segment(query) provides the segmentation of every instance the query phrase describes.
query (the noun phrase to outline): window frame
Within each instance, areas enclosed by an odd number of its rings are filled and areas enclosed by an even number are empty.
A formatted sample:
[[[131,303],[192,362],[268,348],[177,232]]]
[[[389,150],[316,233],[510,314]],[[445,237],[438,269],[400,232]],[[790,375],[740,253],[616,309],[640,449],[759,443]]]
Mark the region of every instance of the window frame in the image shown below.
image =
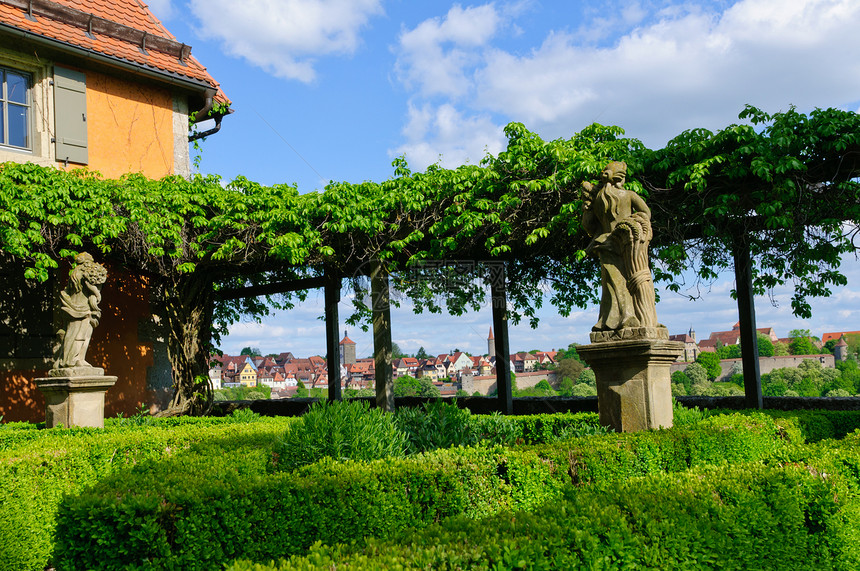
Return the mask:
[[[30,153],[34,153],[34,134],[33,130],[34,120],[34,103],[33,99],[34,74],[29,72],[5,65],[0,65],[0,75],[2,79],[0,83],[0,110],[2,125],[2,132],[0,132],[0,144],[4,149]],[[11,144],[9,134],[10,130],[9,111],[12,106],[26,108],[26,138],[27,146],[20,146]],[[25,96],[25,103],[16,102],[9,99],[8,88],[8,73],[24,78],[26,83]]]

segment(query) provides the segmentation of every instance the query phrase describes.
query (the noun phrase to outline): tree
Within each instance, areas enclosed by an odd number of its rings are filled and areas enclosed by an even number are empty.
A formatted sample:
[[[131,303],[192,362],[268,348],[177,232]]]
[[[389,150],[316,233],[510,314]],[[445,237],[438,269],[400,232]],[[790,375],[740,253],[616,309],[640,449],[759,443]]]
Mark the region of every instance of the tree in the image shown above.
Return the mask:
[[[671,376],[671,381],[673,385],[676,384],[681,386],[684,388],[683,393],[684,395],[688,394],[690,390],[692,385],[692,381],[686,373],[682,371],[674,371]]]
[[[770,337],[759,332],[757,332],[757,338],[758,352],[760,357],[770,357],[774,356],[775,352],[774,345]]]
[[[848,389],[852,394],[856,394],[860,393],[860,367],[856,361],[852,359],[836,363],[836,367],[839,371],[845,385],[844,388]],[[849,390],[848,385],[852,387]]]
[[[559,387],[559,391],[560,395],[565,396],[572,396],[572,391],[574,387],[574,380],[569,377],[564,377],[561,382]]]
[[[724,345],[718,348],[716,351],[717,356],[722,360],[729,359],[736,359],[741,358],[741,352],[740,345],[734,344],[732,345]]]
[[[304,383],[300,379],[297,382],[297,387],[295,397],[304,398],[309,397],[309,392]]]
[[[260,356],[262,353],[259,348],[245,347],[240,351],[240,356]]]
[[[571,392],[571,396],[580,397],[597,396],[597,390],[595,386],[584,383],[577,383],[573,388]]]
[[[408,356],[403,353],[397,343],[392,342],[391,347],[392,355],[392,359],[398,359]]]
[[[539,381],[535,386],[536,389],[547,391],[551,391],[553,390],[551,386],[548,382],[546,379]]]
[[[708,380],[708,374],[705,368],[699,362],[694,362],[687,366],[684,370],[685,375],[690,379],[691,386],[705,384]]]
[[[712,352],[701,352],[696,359],[696,363],[700,364],[706,371],[708,379],[713,380],[720,377],[722,374],[722,370],[720,364],[720,359],[718,355]]]
[[[814,355],[819,353],[818,349],[807,335],[802,337],[794,337],[789,344],[789,351],[791,355]]]
[[[714,133],[701,128],[687,131],[670,141],[664,148],[647,156],[640,179],[649,190],[649,203],[653,212],[667,207],[666,216],[651,224],[662,245],[652,246],[665,267],[655,271],[656,280],[683,275],[677,271],[696,258],[699,279],[712,280],[721,269],[733,266],[735,252],[750,251],[753,288],[760,293],[791,281],[795,285],[790,304],[795,315],[808,319],[811,309],[807,298],[831,295],[831,287],[845,285],[846,279],[838,270],[843,252],[855,250],[850,238],[860,219],[860,183],[856,179],[860,170],[856,133],[860,128],[860,115],[833,109],[817,109],[806,116],[793,109],[771,115],[748,105],[738,117],[752,124],[728,126]],[[679,291],[682,284],[672,279],[669,288]]]
[[[566,350],[559,350],[556,356],[556,360],[559,361],[565,359],[573,359],[581,363],[583,367],[587,366],[586,364],[578,354],[576,348],[578,344],[576,343],[571,343]]]
[[[429,358],[429,356],[426,352],[423,346],[420,346],[415,356],[415,358],[420,359],[425,359]]]
[[[596,376],[593,370],[589,368],[582,371],[576,381],[576,385],[583,384],[591,386],[596,386]]]
[[[557,374],[560,379],[570,378],[572,380],[578,379],[585,367],[580,361],[574,358],[565,358],[558,361],[556,369]]]
[[[401,376],[394,380],[394,393],[396,397],[418,396],[421,397],[440,397],[440,391],[428,377],[415,378],[407,375]]]

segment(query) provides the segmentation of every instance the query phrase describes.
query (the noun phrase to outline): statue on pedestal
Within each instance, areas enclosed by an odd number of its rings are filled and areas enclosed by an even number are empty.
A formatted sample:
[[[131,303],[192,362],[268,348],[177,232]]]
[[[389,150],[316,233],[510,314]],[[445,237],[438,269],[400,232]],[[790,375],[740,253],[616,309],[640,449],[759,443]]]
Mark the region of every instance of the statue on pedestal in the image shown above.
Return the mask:
[[[58,343],[54,349],[54,364],[47,377],[35,379],[36,385],[45,397],[46,423],[47,428],[81,426],[100,428],[104,426],[104,407],[106,391],[116,383],[118,377],[104,375],[104,369],[91,366],[86,360],[86,354],[94,329],[99,323],[102,314],[99,304],[102,300],[101,289],[107,278],[107,270],[87,253],[80,253],[75,258],[75,264],[69,275],[69,280],[64,290],[60,292],[60,308],[63,314],[63,324],[58,333]]]
[[[582,225],[592,239],[585,252],[599,255],[601,270],[602,293],[598,323],[592,328],[594,332],[611,331],[633,328],[658,328],[655,305],[655,294],[648,259],[648,248],[652,235],[650,210],[641,197],[623,187],[628,169],[624,162],[610,162],[601,173],[599,185],[595,186],[587,182],[582,183],[585,190]]]
[[[590,336],[592,344],[577,347],[577,352],[595,372],[600,423],[620,432],[672,427],[673,413],[669,367],[683,351],[683,343],[668,340],[668,330],[657,322],[654,289],[648,258],[648,248],[652,238],[651,211],[640,196],[624,187],[627,171],[626,163],[610,162],[601,173],[598,185],[583,182],[584,193],[582,226],[592,238],[585,252],[597,254],[600,261],[602,293],[598,320]]]
[[[54,369],[92,367],[85,359],[94,328],[98,325],[101,314],[99,306],[101,299],[101,286],[106,282],[107,272],[104,266],[95,262],[89,253],[79,253],[75,259],[76,266],[71,270],[68,283],[64,291],[60,292],[60,300],[61,308],[64,313],[64,328],[58,332],[60,342],[57,352]]]

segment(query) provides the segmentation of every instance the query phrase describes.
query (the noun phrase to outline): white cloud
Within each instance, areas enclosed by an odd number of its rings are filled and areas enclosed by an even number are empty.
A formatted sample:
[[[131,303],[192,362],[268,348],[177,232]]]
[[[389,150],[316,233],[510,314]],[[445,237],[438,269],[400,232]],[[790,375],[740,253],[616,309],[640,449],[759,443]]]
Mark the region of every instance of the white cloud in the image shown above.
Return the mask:
[[[436,107],[430,104],[425,104],[420,107],[410,105],[408,114],[409,120],[403,131],[407,142],[393,151],[392,155],[405,155],[412,169],[422,170],[431,164],[438,163],[442,166],[451,167],[467,163],[476,164],[488,153],[497,154],[504,148],[505,142],[502,129],[486,115],[466,116],[449,103]]]
[[[855,105],[860,91],[860,33],[860,4],[854,0],[741,0],[722,12],[696,5],[669,6],[648,15],[639,4],[614,12],[611,19],[598,11],[574,33],[558,29],[549,33],[528,53],[502,49],[500,35],[489,31],[514,25],[497,16],[470,45],[458,44],[455,33],[445,34],[446,19],[427,20],[401,36],[402,54],[398,60],[398,76],[413,93],[412,106],[422,109],[422,98],[446,96],[448,101],[433,101],[441,109],[448,103],[461,118],[494,116],[498,122],[521,121],[545,138],[568,137],[593,122],[618,125],[653,148],[663,145],[668,139],[686,129],[698,127],[717,129],[735,121],[746,103],[772,112],[794,105],[805,111],[815,107]],[[424,156],[439,153],[438,136],[431,126],[418,141],[411,131],[410,148],[424,147]],[[612,29],[627,30],[613,39]],[[480,8],[498,14],[491,4]]]
[[[199,24],[198,33],[203,37],[221,41],[227,53],[242,58],[278,77],[308,82],[315,80],[314,64],[317,57],[354,53],[359,43],[359,32],[372,16],[382,13],[381,0],[246,0],[242,2],[227,0],[190,0],[190,7]]]
[[[484,66],[477,71],[477,108],[502,112],[550,136],[567,136],[593,121],[622,125],[629,134],[656,146],[686,128],[701,126],[717,128],[735,119],[744,104],[749,103],[773,111],[794,104],[802,108],[843,104],[856,100],[860,87],[860,65],[852,55],[860,49],[860,37],[854,31],[860,21],[860,4],[847,0],[810,0],[804,1],[744,0],[721,14],[694,12],[667,16],[654,23],[634,30],[609,47],[584,46],[575,35],[551,34],[537,50],[520,57],[498,50],[491,52]]]
[[[472,80],[466,76],[468,70],[481,60],[481,48],[496,34],[501,22],[501,17],[492,3],[480,6],[463,8],[455,4],[443,18],[433,18],[423,21],[413,29],[402,31],[399,39],[398,56],[396,67],[399,77],[408,88],[416,88],[423,96],[444,95],[453,97],[465,95]]]

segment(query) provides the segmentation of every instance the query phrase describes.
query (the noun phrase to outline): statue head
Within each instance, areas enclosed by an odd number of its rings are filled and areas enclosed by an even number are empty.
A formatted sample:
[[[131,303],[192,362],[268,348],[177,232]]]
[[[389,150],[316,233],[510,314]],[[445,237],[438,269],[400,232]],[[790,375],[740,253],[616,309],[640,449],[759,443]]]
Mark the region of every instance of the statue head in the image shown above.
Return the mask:
[[[625,182],[627,171],[627,166],[625,162],[619,161],[613,161],[608,163],[601,174],[601,182],[613,184],[615,186],[621,186]]]
[[[75,264],[83,264],[89,262],[93,262],[94,258],[89,253],[85,252],[81,252],[75,256]]]
[[[73,281],[84,279],[92,285],[99,286],[105,283],[107,275],[106,268],[102,265],[95,262],[93,257],[89,253],[83,252],[75,256],[75,260],[76,266],[72,273],[73,275]]]

